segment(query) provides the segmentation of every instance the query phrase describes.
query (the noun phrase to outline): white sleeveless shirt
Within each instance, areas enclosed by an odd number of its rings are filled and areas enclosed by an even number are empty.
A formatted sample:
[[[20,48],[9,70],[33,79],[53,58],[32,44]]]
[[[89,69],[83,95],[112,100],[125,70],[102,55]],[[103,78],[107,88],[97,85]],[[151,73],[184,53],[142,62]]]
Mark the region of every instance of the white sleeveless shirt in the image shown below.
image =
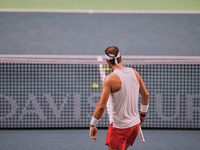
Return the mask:
[[[118,69],[113,72],[114,73],[118,75],[121,81],[121,85],[122,85],[121,89],[117,92],[115,93],[111,93],[111,94],[107,103],[107,109],[109,116],[109,120],[110,124],[113,123],[113,127],[121,129],[128,128],[136,125],[141,122],[140,121],[138,110],[138,105],[139,87],[140,85],[139,84],[133,69],[131,68],[127,68],[123,69]]]

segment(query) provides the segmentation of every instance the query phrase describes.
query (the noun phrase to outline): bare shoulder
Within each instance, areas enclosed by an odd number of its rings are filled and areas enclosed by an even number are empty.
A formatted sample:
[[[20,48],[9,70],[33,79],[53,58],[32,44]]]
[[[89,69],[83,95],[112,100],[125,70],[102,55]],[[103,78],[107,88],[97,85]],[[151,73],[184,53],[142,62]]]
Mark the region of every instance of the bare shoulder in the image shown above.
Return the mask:
[[[134,69],[133,69],[137,79],[140,84],[141,77],[139,73]]]
[[[136,75],[141,75],[133,68],[132,68],[134,71]]]
[[[112,82],[119,78],[117,74],[113,73],[112,73],[108,75],[107,75],[104,80],[104,82]]]
[[[113,93],[119,91],[121,88],[121,81],[118,75],[114,73],[110,73],[112,74],[107,75],[105,79],[104,80],[103,87],[110,87],[112,93],[113,91]]]

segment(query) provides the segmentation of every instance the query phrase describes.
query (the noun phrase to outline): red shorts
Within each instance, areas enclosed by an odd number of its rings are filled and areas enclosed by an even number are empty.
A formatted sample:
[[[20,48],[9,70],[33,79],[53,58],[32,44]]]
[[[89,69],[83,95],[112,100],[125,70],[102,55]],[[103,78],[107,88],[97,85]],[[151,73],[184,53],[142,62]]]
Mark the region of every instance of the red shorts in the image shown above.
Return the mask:
[[[132,127],[124,129],[118,129],[113,127],[113,124],[110,124],[108,130],[106,138],[105,145],[109,146],[116,149],[125,149],[126,144],[130,145],[132,146],[137,136],[139,130],[140,124],[140,123]]]

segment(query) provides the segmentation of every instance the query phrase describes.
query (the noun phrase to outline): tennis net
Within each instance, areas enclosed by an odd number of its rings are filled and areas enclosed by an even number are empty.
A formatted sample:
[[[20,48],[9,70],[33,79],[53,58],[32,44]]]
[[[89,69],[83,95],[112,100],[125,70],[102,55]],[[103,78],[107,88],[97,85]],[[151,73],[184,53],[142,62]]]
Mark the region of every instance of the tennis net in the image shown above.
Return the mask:
[[[100,97],[102,88],[102,79],[113,70],[108,68],[103,56],[34,56],[22,55],[18,56],[14,55],[0,55],[0,128],[84,128],[88,127],[96,105]],[[141,126],[145,128],[179,128],[200,129],[200,57],[183,57],[151,56],[123,56],[123,64],[127,67],[131,67],[137,70],[142,77],[150,95],[150,105],[146,120]],[[104,128],[108,127],[108,115],[106,110],[98,126]],[[138,98],[140,102],[141,97]]]

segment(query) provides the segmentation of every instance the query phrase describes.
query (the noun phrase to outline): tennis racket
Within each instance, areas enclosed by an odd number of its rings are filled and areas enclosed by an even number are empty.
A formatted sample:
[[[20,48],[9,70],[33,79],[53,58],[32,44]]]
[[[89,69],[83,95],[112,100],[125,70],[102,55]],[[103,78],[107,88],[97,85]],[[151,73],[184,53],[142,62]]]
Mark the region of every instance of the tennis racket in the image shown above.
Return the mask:
[[[141,142],[145,142],[145,141],[142,131],[141,126],[139,129],[139,134],[141,141]]]
[[[93,136],[90,138],[94,140],[94,143],[97,139],[97,138]]]

